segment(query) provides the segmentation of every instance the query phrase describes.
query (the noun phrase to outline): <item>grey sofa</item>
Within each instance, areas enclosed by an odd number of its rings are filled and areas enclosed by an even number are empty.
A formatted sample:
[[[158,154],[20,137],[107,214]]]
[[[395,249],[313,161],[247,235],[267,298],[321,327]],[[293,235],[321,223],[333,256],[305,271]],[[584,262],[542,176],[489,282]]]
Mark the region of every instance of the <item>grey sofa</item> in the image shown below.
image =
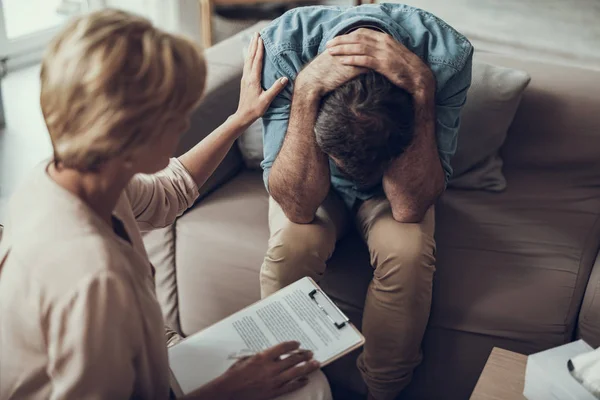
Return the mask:
[[[479,52],[475,58],[492,64],[515,67],[529,72],[532,77],[502,151],[509,188],[502,193],[448,189],[437,205],[437,265],[431,317],[423,344],[424,360],[402,398],[419,399],[466,399],[470,395],[493,346],[528,354],[581,338],[596,346],[600,345],[600,135],[600,72],[527,61]],[[148,233],[145,240],[157,273],[157,291],[167,322],[184,335],[190,335],[259,299],[258,274],[269,236],[267,222],[268,199],[259,171],[245,170],[237,147],[233,149],[203,190],[203,198],[171,227]],[[184,137],[179,152],[183,152],[199,141],[236,109],[242,65],[240,37],[234,37],[208,50],[208,86],[205,100],[193,118],[192,127]],[[364,296],[372,273],[366,248],[355,233],[341,240],[321,285],[360,328]],[[354,365],[354,353],[325,369],[339,399],[351,398],[365,389]]]

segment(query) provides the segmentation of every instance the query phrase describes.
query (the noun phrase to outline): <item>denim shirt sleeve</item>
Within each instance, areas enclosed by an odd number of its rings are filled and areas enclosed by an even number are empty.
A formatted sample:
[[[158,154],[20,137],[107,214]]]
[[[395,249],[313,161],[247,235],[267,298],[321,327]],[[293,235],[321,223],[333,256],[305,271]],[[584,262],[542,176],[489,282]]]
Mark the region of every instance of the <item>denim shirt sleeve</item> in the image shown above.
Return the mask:
[[[268,179],[271,168],[282,146],[287,129],[290,115],[293,89],[293,81],[289,74],[284,74],[280,69],[272,57],[266,51],[263,65],[262,84],[264,89],[270,88],[277,80],[283,76],[287,76],[289,81],[285,88],[275,99],[271,104],[269,108],[262,118],[263,132],[263,146],[264,158],[261,164],[263,171],[263,178],[265,186],[268,191]]]
[[[467,93],[471,83],[472,65],[472,50],[462,69],[452,76],[436,95],[436,136],[439,156],[445,173],[446,185],[454,172],[450,162],[457,149],[457,144],[461,110],[466,101]]]
[[[262,30],[261,35],[265,48],[262,78],[262,85],[265,90],[272,86],[280,77],[287,77],[289,81],[284,90],[278,95],[262,118],[263,132],[263,146],[264,158],[261,164],[265,186],[268,191],[268,179],[271,168],[282,146],[287,131],[291,108],[295,79],[302,68],[317,56],[324,32],[320,22],[330,20],[341,14],[341,9],[337,7],[320,7],[307,7],[297,8],[289,11]]]

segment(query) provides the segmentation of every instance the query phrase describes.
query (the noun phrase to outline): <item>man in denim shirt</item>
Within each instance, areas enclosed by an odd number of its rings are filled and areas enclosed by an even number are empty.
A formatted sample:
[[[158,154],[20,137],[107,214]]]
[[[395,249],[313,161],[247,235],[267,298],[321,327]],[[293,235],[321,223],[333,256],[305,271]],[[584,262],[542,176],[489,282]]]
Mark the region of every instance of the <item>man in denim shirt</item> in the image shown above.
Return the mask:
[[[397,4],[378,4],[348,8],[330,7],[304,7],[287,12],[260,33],[265,49],[263,87],[271,87],[278,78],[287,77],[290,83],[271,105],[264,117],[264,181],[271,196],[269,218],[271,236],[261,273],[261,295],[265,296],[304,276],[320,279],[339,239],[354,219],[369,248],[374,274],[366,299],[363,323],[366,344],[357,364],[369,389],[370,398],[382,400],[393,399],[410,381],[413,369],[421,362],[420,346],[429,316],[435,263],[434,202],[444,190],[452,171],[450,160],[455,151],[461,111],[471,80],[472,47],[468,40],[436,17],[419,9]]]

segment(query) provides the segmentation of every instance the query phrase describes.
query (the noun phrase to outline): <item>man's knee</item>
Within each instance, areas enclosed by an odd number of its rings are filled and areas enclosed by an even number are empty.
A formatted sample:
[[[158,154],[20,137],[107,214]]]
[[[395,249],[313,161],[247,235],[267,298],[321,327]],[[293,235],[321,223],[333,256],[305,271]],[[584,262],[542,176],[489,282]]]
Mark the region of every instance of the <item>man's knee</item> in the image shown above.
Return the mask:
[[[335,232],[323,225],[315,224],[295,224],[290,222],[273,232],[269,241],[268,248],[261,271],[261,282],[277,280],[280,288],[305,276],[309,276],[317,280],[324,274],[327,260],[331,257],[335,247],[336,238]]]
[[[392,231],[375,238],[371,237],[369,241],[372,264],[375,269],[374,274],[376,280],[390,287],[405,287],[412,286],[416,289],[423,285],[431,285],[435,268],[435,241],[432,237],[422,232],[416,224],[408,228],[404,227],[401,233],[395,234]]]
[[[325,262],[331,255],[334,249],[336,240],[334,231],[324,226],[316,224],[296,224],[288,221],[283,227],[272,233],[268,246],[266,258],[275,261],[284,261],[288,263],[301,262],[311,257],[316,257],[320,260]]]

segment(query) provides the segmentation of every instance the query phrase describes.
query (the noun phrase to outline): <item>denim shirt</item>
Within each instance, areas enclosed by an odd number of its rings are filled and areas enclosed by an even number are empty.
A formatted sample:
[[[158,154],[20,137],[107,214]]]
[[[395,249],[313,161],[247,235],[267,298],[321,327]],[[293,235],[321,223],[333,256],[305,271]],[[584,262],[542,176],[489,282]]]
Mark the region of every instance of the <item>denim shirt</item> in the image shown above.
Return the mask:
[[[287,12],[262,30],[260,34],[264,42],[265,52],[262,81],[262,86],[269,89],[277,79],[286,76],[290,82],[274,101],[263,117],[263,135],[264,159],[261,165],[264,171],[263,176],[267,190],[269,172],[283,144],[289,121],[295,78],[302,68],[326,49],[326,42],[356,26],[375,26],[391,35],[421,58],[431,68],[436,80],[436,134],[438,150],[447,183],[452,174],[450,160],[456,151],[461,109],[465,102],[468,89],[470,85],[473,47],[467,39],[437,17],[422,10],[401,4],[369,4],[356,7],[340,7],[316,6],[297,8]],[[330,173],[332,186],[342,197],[348,207],[352,208],[357,200],[366,200],[374,196],[383,195],[382,183],[366,188],[359,188],[342,174],[330,159]]]

